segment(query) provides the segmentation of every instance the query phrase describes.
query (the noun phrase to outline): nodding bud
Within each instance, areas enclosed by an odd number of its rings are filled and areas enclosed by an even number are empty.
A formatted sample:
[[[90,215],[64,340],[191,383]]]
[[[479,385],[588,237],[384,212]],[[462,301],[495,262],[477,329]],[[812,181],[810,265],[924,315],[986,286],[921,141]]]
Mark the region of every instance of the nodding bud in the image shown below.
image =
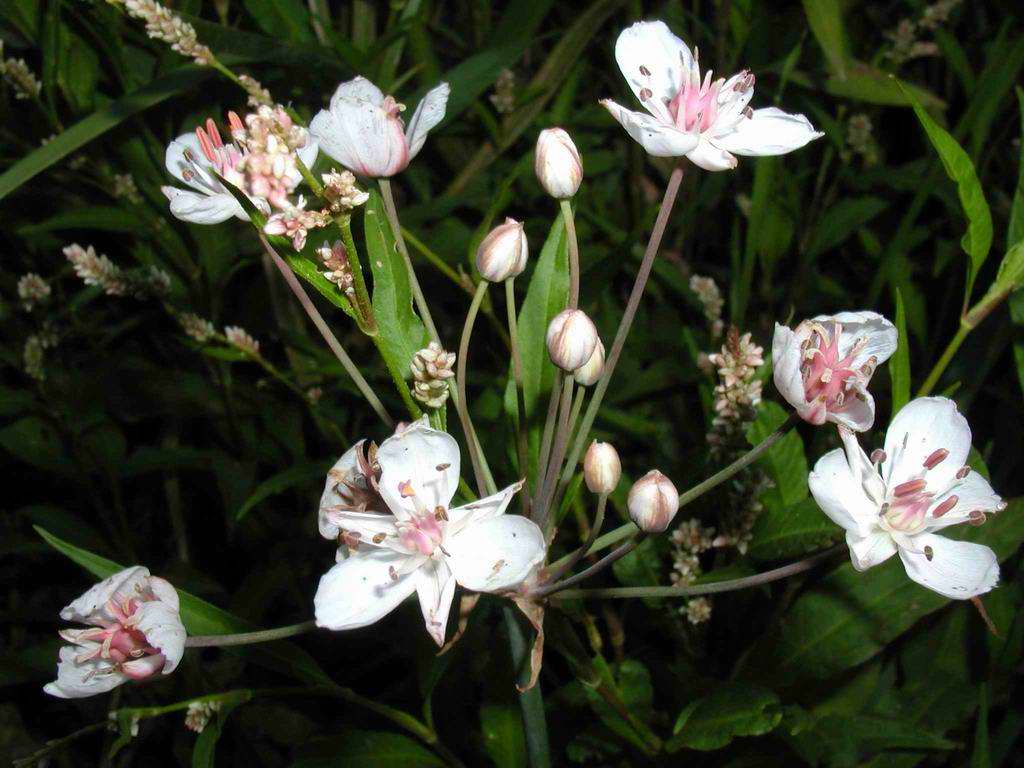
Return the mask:
[[[596,494],[610,494],[618,485],[621,475],[621,464],[619,456],[615,448],[610,444],[593,440],[584,457],[584,479],[589,490]]]
[[[583,386],[590,386],[596,383],[601,377],[603,373],[605,361],[605,349],[603,343],[598,339],[596,347],[587,362],[575,370],[573,374],[576,383]]]
[[[870,461],[874,464],[879,464],[885,461],[887,457],[885,451],[880,448],[876,448],[870,455]]]
[[[559,200],[573,197],[577,192],[583,178],[583,169],[579,153],[569,134],[561,128],[551,128],[542,131],[539,135],[535,152],[535,173],[540,183],[548,194]]]
[[[573,372],[589,361],[599,342],[597,330],[593,323],[583,311],[576,309],[567,309],[554,317],[548,326],[546,341],[550,357],[556,366],[567,372]]]
[[[628,511],[633,522],[643,531],[650,533],[658,533],[665,530],[679,509],[679,495],[673,483],[658,470],[652,470],[635,482],[629,492],[627,500]]]
[[[504,223],[492,229],[479,245],[476,255],[476,266],[482,278],[490,282],[501,282],[519,275],[525,268],[528,256],[528,245],[522,223],[508,217]]]

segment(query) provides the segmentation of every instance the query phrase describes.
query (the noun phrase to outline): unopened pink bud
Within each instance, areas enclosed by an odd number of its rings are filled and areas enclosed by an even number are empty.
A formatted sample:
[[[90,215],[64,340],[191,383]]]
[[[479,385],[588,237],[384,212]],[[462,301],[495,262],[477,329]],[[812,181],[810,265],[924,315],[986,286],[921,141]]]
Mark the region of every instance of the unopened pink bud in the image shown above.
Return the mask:
[[[650,533],[660,533],[666,529],[678,511],[679,507],[679,495],[673,483],[658,470],[652,470],[635,482],[628,494],[627,505],[631,519],[641,530]]]
[[[599,340],[597,330],[593,323],[583,311],[576,309],[567,309],[554,317],[548,327],[546,341],[550,357],[556,366],[567,372],[573,372],[589,361],[595,350]]]
[[[476,254],[476,266],[482,278],[490,282],[501,282],[519,275],[525,268],[528,257],[528,245],[524,230],[523,224],[511,218],[507,218],[504,223],[496,227],[481,241]]]
[[[583,171],[579,153],[569,134],[561,128],[552,128],[542,131],[539,135],[535,152],[535,173],[542,186],[548,194],[557,199],[568,199],[575,195],[582,181]]]
[[[597,383],[603,374],[605,362],[605,349],[603,344],[599,338],[593,353],[588,360],[588,361],[574,371],[573,375],[576,383],[585,386],[591,386]]]
[[[621,476],[621,464],[619,456],[616,450],[611,444],[595,441],[591,443],[584,457],[584,477],[587,487],[592,493],[601,494],[610,494],[617,486]]]

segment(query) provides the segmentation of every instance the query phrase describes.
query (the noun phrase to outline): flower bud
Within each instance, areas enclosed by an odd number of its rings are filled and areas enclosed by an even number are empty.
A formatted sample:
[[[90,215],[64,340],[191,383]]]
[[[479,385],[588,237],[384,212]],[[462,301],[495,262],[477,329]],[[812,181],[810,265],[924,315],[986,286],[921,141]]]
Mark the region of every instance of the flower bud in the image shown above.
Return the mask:
[[[583,170],[579,153],[569,134],[561,128],[551,128],[542,131],[539,135],[535,152],[535,173],[542,186],[548,194],[559,200],[574,197],[582,181]]]
[[[481,241],[476,254],[476,266],[482,278],[490,282],[500,282],[517,276],[524,270],[528,256],[528,246],[522,223],[508,217],[504,223],[496,227]]]
[[[627,505],[631,519],[641,530],[650,533],[658,533],[665,530],[679,509],[679,495],[673,483],[658,470],[652,470],[635,482],[628,494]]]
[[[587,487],[592,493],[601,494],[610,494],[617,486],[621,476],[621,464],[619,456],[615,448],[609,443],[604,443],[594,440],[590,445],[584,457],[584,477]]]
[[[604,369],[605,357],[605,349],[603,344],[599,338],[593,353],[587,362],[575,370],[573,375],[577,384],[584,386],[590,386],[596,383],[600,379]]]
[[[583,311],[576,309],[567,309],[554,317],[548,326],[546,341],[550,357],[556,366],[567,372],[572,372],[589,361],[599,341],[596,327]]]

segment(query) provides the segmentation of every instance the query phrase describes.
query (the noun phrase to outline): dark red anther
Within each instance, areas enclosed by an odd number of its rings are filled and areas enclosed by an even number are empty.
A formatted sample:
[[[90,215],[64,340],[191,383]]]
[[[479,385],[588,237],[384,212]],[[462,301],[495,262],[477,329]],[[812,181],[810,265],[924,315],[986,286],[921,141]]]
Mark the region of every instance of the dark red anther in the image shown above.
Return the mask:
[[[924,461],[923,465],[926,469],[931,470],[947,458],[949,454],[948,449],[940,448],[931,453]]]
[[[907,481],[896,486],[893,492],[895,496],[900,497],[914,494],[923,490],[926,486],[926,481],[920,478],[913,480]]]

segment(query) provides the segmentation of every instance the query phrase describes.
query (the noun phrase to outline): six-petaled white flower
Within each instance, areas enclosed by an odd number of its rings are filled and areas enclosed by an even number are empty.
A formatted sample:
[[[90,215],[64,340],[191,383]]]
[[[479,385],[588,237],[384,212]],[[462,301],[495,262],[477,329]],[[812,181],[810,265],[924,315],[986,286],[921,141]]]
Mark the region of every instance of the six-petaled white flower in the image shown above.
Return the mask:
[[[910,579],[947,597],[966,600],[995,588],[999,575],[998,559],[989,546],[937,536],[935,531],[964,522],[982,524],[987,512],[998,512],[1006,506],[986,479],[966,465],[971,446],[971,429],[952,401],[938,396],[914,399],[895,416],[886,434],[884,449],[866,455],[853,432],[840,427],[845,449],[835,449],[819,459],[809,477],[810,490],[820,507],[832,520],[845,529],[853,566],[862,571],[881,563],[898,552]]]
[[[833,316],[820,316],[801,322],[795,330],[776,323],[772,351],[774,380],[777,389],[804,420],[816,425],[831,421],[857,431],[866,431],[872,427],[875,411],[874,399],[867,388],[876,367],[887,360],[896,350],[898,334],[893,324],[876,312],[840,312]]]
[[[143,680],[159,673],[168,674],[175,670],[183,655],[187,633],[180,619],[178,595],[173,586],[163,579],[151,576],[146,567],[134,566],[114,574],[93,587],[61,611],[61,619],[91,625],[88,629],[67,629],[60,632],[61,637],[72,644],[60,648],[57,680],[44,686],[45,693],[62,698],[80,698],[106,692],[129,680]]]
[[[389,95],[385,97],[378,87],[365,78],[359,76],[340,85],[332,97],[328,108],[320,111],[310,123],[310,132],[326,153],[357,175],[374,178],[389,177],[403,171],[422,148],[428,134],[444,117],[450,89],[449,84],[443,82],[428,92],[418,106],[406,128],[400,116],[405,107]]]
[[[546,549],[543,533],[537,525],[523,516],[505,514],[508,504],[522,485],[517,483],[492,496],[456,508],[450,506],[459,481],[460,457],[457,443],[449,434],[431,429],[425,417],[391,436],[375,451],[364,451],[364,442],[349,450],[332,469],[321,503],[318,527],[327,538],[340,540],[337,563],[321,579],[314,601],[317,625],[338,631],[366,626],[382,618],[416,591],[427,629],[433,639],[442,646],[456,584],[477,592],[506,592],[520,584],[544,561]]]
[[[786,154],[821,136],[804,115],[787,113],[773,107],[754,110],[747,108],[753,94],[755,77],[746,69],[728,79],[713,80],[709,70],[702,80],[696,49],[691,53],[687,45],[672,33],[663,21],[637,22],[622,32],[617,40],[615,54],[619,68],[635,94],[649,114],[629,110],[609,99],[601,102],[633,139],[640,143],[650,155],[662,157],[685,156],[696,165],[711,172],[736,168],[736,155],[764,156]]]

